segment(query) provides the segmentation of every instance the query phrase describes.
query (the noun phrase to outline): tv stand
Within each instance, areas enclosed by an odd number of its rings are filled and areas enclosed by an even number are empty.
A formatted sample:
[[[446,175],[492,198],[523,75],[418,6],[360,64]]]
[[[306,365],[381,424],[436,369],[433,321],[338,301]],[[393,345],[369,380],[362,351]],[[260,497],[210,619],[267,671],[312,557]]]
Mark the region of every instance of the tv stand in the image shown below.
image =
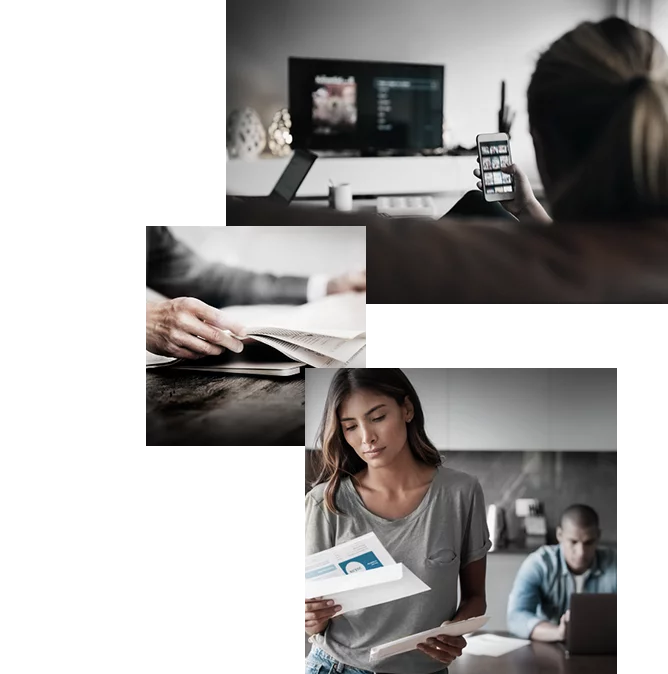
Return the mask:
[[[335,158],[346,158],[359,157],[361,156],[359,151],[352,150],[348,151],[326,150],[313,150],[309,149],[308,151],[316,155],[320,158],[334,159]]]
[[[316,155],[320,158],[334,159],[335,158],[345,158],[362,157],[367,158],[372,157],[376,158],[399,157],[443,156],[445,153],[442,149],[417,151],[411,150],[375,150],[371,149],[365,150],[334,150],[308,149],[308,151]]]
[[[336,184],[351,183],[353,195],[407,195],[411,194],[460,193],[477,188],[473,170],[477,165],[475,156],[464,156],[460,157],[444,156],[338,157],[318,157],[297,193],[297,198],[314,197],[327,198],[330,180]],[[227,160],[227,194],[249,196],[269,194],[289,161],[288,157],[279,158],[269,157],[251,161],[238,159]]]

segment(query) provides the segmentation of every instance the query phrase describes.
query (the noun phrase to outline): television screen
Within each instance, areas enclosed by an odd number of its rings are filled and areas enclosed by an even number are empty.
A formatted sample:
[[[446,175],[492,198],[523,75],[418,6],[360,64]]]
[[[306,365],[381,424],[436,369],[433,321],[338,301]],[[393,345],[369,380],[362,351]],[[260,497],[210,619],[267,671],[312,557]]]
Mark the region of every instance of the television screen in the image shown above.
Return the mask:
[[[301,149],[349,152],[364,154],[407,153],[442,148],[444,66],[402,63],[298,58],[290,57],[289,62],[289,105],[292,122],[293,147]]]

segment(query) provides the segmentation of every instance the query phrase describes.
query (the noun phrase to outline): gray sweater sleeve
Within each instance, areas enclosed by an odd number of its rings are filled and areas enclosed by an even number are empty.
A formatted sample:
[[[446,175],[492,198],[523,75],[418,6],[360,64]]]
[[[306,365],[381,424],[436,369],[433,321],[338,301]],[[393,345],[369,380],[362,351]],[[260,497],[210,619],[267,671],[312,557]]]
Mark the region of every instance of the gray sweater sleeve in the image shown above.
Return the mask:
[[[337,516],[327,511],[322,497],[324,485],[319,485],[306,495],[305,500],[305,523],[306,527],[305,538],[305,553],[307,556],[330,548],[335,545],[335,527],[331,520]]]
[[[270,303],[299,304],[306,302],[306,290],[308,279],[304,277],[282,276],[252,272],[220,263],[208,263],[182,242],[178,241],[166,227],[146,226],[147,258],[147,274],[146,285],[168,297],[190,296],[216,307],[235,305]]]

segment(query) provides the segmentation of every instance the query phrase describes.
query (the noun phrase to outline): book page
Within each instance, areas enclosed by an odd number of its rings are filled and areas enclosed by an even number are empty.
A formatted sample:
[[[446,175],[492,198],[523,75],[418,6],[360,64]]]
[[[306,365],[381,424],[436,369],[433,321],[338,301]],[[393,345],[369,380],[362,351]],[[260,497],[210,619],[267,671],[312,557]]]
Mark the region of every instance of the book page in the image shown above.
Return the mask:
[[[300,329],[292,329],[270,326],[246,326],[247,330],[248,336],[252,337],[257,334],[263,334],[273,336],[291,341],[299,336],[306,337],[316,337],[333,338],[341,340],[362,339],[366,338],[365,332],[361,332],[350,330],[345,330],[323,329],[317,332]]]
[[[265,336],[256,336],[257,340],[273,347],[289,357],[307,364],[313,367],[344,367],[345,363],[324,355],[315,352],[303,347],[271,337]]]
[[[256,338],[261,335],[274,338],[306,348],[317,353],[331,357],[344,362],[348,360],[366,344],[366,338],[346,339],[341,339],[333,337],[280,329],[253,332],[252,336]]]

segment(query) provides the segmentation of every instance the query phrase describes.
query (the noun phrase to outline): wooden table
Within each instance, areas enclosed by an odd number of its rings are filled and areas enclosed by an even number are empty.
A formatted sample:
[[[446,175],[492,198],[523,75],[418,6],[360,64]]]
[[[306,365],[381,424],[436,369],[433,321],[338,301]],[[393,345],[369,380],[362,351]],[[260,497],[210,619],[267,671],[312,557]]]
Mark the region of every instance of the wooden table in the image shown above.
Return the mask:
[[[477,656],[464,654],[449,667],[449,674],[617,674],[617,659],[615,655],[605,656],[584,655],[567,657],[562,645],[549,643],[531,642],[531,644],[499,657]],[[508,633],[494,632],[503,636],[510,636]]]
[[[203,374],[165,369],[146,371],[147,412],[146,445],[220,445],[303,446],[305,441],[304,396],[305,386],[303,373],[295,377],[275,378],[233,375]]]

